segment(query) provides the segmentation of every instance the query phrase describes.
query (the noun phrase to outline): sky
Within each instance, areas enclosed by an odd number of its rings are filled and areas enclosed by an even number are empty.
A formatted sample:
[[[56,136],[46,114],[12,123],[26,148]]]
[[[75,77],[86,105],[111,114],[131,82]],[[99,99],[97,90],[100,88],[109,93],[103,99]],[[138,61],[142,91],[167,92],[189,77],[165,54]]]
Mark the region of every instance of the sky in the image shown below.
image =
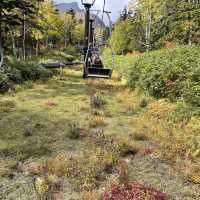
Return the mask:
[[[115,21],[119,15],[120,11],[127,5],[130,0],[106,0],[106,10],[108,10],[112,11],[112,21]],[[103,0],[96,0],[95,3],[94,8],[97,9],[101,9],[102,11],[103,4]],[[79,4],[81,8],[81,0],[55,0],[56,3],[65,3],[77,1]]]

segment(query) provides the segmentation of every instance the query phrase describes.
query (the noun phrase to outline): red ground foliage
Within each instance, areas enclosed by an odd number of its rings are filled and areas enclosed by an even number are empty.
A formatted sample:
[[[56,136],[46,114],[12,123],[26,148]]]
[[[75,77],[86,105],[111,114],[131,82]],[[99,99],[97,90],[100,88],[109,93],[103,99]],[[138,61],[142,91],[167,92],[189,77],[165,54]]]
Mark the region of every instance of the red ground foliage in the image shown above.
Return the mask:
[[[167,196],[163,193],[151,187],[146,186],[135,182],[134,183],[130,183],[126,185],[121,185],[113,184],[110,190],[104,193],[103,198],[103,200],[168,200]]]

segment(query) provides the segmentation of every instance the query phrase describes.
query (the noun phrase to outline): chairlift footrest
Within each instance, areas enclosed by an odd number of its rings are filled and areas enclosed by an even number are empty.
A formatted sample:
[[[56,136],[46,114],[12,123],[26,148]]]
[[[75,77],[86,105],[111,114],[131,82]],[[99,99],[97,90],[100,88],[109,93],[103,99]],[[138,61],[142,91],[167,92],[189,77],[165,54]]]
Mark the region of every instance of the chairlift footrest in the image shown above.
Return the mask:
[[[58,68],[63,67],[63,64],[59,63],[45,63],[47,64],[42,64],[42,66],[48,69],[54,69]]]

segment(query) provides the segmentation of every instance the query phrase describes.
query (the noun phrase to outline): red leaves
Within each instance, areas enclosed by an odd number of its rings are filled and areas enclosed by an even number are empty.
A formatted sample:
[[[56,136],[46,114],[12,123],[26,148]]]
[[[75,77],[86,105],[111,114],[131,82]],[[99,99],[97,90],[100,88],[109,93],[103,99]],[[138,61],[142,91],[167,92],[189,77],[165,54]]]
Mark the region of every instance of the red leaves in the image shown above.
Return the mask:
[[[139,200],[143,199],[152,200],[166,200],[168,199],[166,195],[159,191],[151,187],[150,187],[134,182],[135,183],[130,183],[127,185],[121,185],[113,184],[110,190],[104,193],[103,198],[103,200]]]

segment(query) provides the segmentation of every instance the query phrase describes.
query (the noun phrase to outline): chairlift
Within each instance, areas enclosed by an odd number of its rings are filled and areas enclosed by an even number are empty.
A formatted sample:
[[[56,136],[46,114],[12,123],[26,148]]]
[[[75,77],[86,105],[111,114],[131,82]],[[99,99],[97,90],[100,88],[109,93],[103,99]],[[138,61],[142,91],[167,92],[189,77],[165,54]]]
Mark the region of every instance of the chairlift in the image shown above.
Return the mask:
[[[100,57],[100,47],[104,45],[105,45],[105,41],[101,43],[96,44],[94,34],[94,29],[95,29],[93,25],[94,20],[88,18],[90,16],[88,12],[86,12],[86,34],[88,34],[88,37],[86,37],[87,51],[85,51],[84,60],[84,69],[83,78],[99,78],[110,79],[112,76],[113,70],[109,68],[105,68],[105,66],[104,66],[101,58]],[[109,25],[111,25],[111,21],[109,16],[110,12],[106,11],[105,10],[105,0],[104,2],[104,6],[103,8],[102,19],[105,12],[106,13],[108,17],[109,21]],[[110,26],[109,32],[111,35],[111,28]],[[114,66],[114,61],[113,64]],[[88,26],[89,24],[89,28]]]

